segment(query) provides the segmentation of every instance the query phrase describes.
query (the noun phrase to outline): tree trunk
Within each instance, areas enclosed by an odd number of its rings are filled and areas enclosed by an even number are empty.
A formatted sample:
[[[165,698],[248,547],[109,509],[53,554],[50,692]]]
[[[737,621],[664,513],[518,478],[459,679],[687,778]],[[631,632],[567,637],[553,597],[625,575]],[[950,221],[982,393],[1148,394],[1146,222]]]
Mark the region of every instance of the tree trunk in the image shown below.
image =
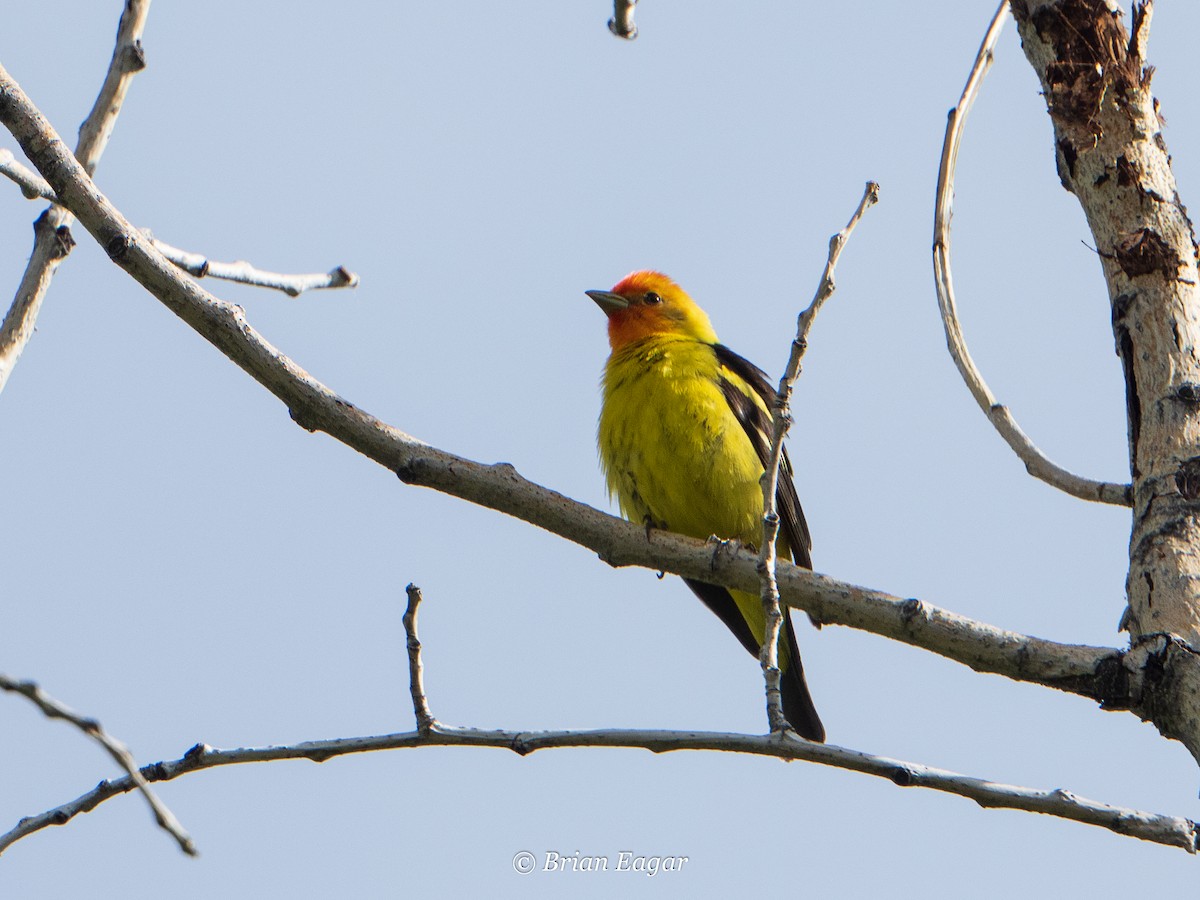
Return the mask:
[[[1011,4],[1026,55],[1040,78],[1054,131],[1058,171],[1064,187],[1079,199],[1092,232],[1109,291],[1116,348],[1126,379],[1130,457],[1134,504],[1127,589],[1128,608],[1121,626],[1131,634],[1129,704],[1167,735],[1181,739],[1200,761],[1200,666],[1193,648],[1200,647],[1200,378],[1200,321],[1197,316],[1197,249],[1192,225],[1177,191],[1150,82],[1153,70],[1144,59],[1151,3],[1134,5],[1131,38],[1115,5],[1101,0],[1014,0]]]

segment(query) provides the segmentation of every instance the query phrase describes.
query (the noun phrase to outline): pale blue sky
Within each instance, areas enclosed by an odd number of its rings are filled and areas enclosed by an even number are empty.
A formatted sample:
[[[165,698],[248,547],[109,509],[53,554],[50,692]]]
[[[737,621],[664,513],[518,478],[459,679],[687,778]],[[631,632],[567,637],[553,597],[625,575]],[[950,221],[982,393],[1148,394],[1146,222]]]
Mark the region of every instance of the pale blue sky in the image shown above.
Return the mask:
[[[605,2],[399,4],[158,0],[144,36],[149,67],[136,81],[96,180],[130,219],[177,246],[278,270],[315,271],[345,263],[363,278],[357,291],[285,296],[209,281],[273,342],[346,398],[419,438],[480,461],[510,461],[527,477],[607,509],[593,441],[606,349],[603,316],[583,294],[644,266],[668,271],[707,309],[724,342],[775,374],[785,362],[796,313],[811,297],[828,244],[872,178],[883,191],[841,260],[838,291],[817,322],[797,394],[792,450],[819,571],[1050,639],[1113,645],[1122,606],[1129,513],[1073,500],[1030,478],[976,409],[945,351],[929,265],[934,184],[946,113],[958,97],[993,2],[741,4],[644,0],[634,44],[610,36]],[[413,487],[331,440],[296,428],[283,407],[116,268],[80,229],[78,247],[59,272],[32,343],[0,399],[0,469],[4,474],[0,666],[98,718],[145,762],[179,756],[196,742],[235,747],[408,730],[412,725],[401,619],[405,583],[421,584],[427,687],[435,716],[453,724],[530,729],[620,726],[761,731],[759,669],[677,579],[610,569],[585,550],[492,512]],[[671,896],[783,890],[809,896],[1009,897],[1019,884],[1040,893],[1117,895],[1152,878],[1159,891],[1194,889],[1197,862],[1180,851],[831,769],[725,755],[586,750],[535,753],[434,749],[212,770],[160,787],[203,853],[186,860],[131,796],[15,845],[0,861],[3,897],[315,896],[322,895]],[[1055,176],[1048,118],[1010,22],[963,145],[954,231],[955,275],[970,347],[997,394],[1053,459],[1092,478],[1127,479],[1124,404],[1105,291],[1080,209]],[[833,743],[987,777],[1197,819],[1200,774],[1185,750],[1126,713],[1103,714],[1087,701],[986,675],[867,634],[798,624],[811,686]],[[96,96],[120,10],[118,0],[74,0],[6,9],[0,60],[69,141]],[[17,698],[0,697],[0,829],[79,795],[116,770],[96,747]],[[1200,122],[1193,109],[1200,7],[1161,3],[1149,47],[1183,200],[1200,205]],[[656,876],[514,873],[519,851],[688,855],[684,871]],[[40,208],[0,183],[0,290],[15,289]]]

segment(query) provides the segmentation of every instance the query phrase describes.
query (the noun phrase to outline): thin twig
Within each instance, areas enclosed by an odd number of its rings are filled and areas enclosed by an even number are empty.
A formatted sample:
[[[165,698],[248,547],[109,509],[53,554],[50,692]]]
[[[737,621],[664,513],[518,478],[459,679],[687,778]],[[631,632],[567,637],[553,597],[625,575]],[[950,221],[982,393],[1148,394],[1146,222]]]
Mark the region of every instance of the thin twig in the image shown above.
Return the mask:
[[[426,734],[438,727],[438,723],[430,711],[423,683],[423,667],[421,657],[421,646],[417,630],[417,617],[418,607],[422,599],[421,589],[411,582],[407,587],[408,605],[403,618],[409,662],[410,690],[415,717],[419,733]]]
[[[788,362],[778,387],[768,462],[761,480],[764,500],[764,539],[757,563],[762,585],[760,593],[766,616],[766,633],[760,656],[766,687],[768,720],[773,733],[787,727],[781,704],[781,675],[778,665],[778,645],[783,621],[777,579],[777,541],[779,526],[777,495],[779,473],[782,462],[784,439],[791,425],[790,402],[793,386],[801,371],[801,361],[807,349],[808,336],[817,315],[825,302],[836,289],[834,275],[837,262],[848,239],[867,209],[879,200],[879,184],[869,180],[857,208],[845,227],[830,238],[827,261],[813,301],[797,318],[797,334],[792,344]]]
[[[8,178],[18,185],[26,199],[43,199],[57,204],[58,197],[48,183],[37,173],[18,162],[10,150],[0,147],[0,174]]]
[[[155,247],[172,263],[197,278],[208,277],[235,282],[257,287],[276,289],[292,297],[298,296],[305,291],[319,289],[352,288],[359,284],[359,276],[340,265],[327,273],[301,274],[284,274],[257,269],[245,260],[228,263],[213,261],[201,254],[185,251],[153,238],[143,229],[153,242]]]
[[[933,254],[933,261],[938,301],[949,350],[960,373],[976,401],[994,427],[1025,465],[1029,474],[1077,498],[1117,505],[1132,506],[1132,491],[1130,485],[1096,481],[1076,475],[1050,461],[1017,424],[1009,408],[998,403],[970,355],[959,323],[950,262],[950,226],[952,215],[953,187],[958,154],[968,112],[978,94],[982,81],[993,61],[993,52],[1009,10],[1007,0],[1002,0],[984,37],[958,104],[949,114],[942,152],[937,185]]]
[[[634,10],[638,0],[614,0],[614,15],[608,22],[608,28],[614,35],[627,40],[635,40],[638,35],[638,29],[633,20]]]
[[[827,744],[795,740],[779,740],[776,736],[654,730],[544,731],[480,730],[440,725],[438,730],[307,742],[294,745],[220,750],[198,743],[179,759],[146,766],[140,772],[149,781],[168,781],[199,770],[228,765],[298,759],[320,762],[345,754],[435,746],[465,746],[509,749],[523,756],[541,749],[592,747],[646,749],[659,753],[687,750],[721,751],[810,762],[881,777],[903,787],[921,787],[967,797],[986,808],[1006,808],[1035,812],[1097,826],[1140,839],[1197,852],[1197,824],[1189,819],[1117,807],[1082,798],[1062,789],[1040,790],[995,782]],[[127,777],[114,781],[106,781],[72,801],[38,815],[22,819],[14,828],[0,837],[0,853],[20,839],[53,825],[60,825],[135,787]]]
[[[0,392],[4,388],[12,371],[33,334],[40,309],[54,273],[72,245],[69,234],[73,216],[66,208],[55,203],[39,219],[40,227],[35,225],[35,246],[13,301],[0,327]],[[93,174],[104,150],[126,96],[133,75],[146,66],[140,41],[151,0],[127,0],[119,23],[114,50],[104,82],[92,109],[80,128],[75,156],[89,176]]]
[[[124,790],[136,788],[143,794],[154,815],[156,823],[174,838],[183,852],[191,856],[197,856],[197,850],[191,838],[172,812],[153,792],[127,747],[117,739],[105,732],[97,720],[83,716],[46,694],[35,682],[17,680],[0,673],[0,689],[22,695],[35,704],[47,717],[61,719],[72,724],[101,745],[126,773],[129,787]]]
[[[318,289],[353,288],[359,284],[359,276],[341,265],[327,273],[299,274],[276,273],[258,269],[246,261],[229,263],[214,261],[202,254],[182,250],[157,239],[146,229],[142,229],[161,253],[175,265],[197,278],[208,277],[278,290],[292,297],[298,296],[306,291]],[[10,150],[0,148],[0,173],[18,185],[28,199],[44,199],[57,203],[58,199],[52,188],[40,175],[17,162]]]

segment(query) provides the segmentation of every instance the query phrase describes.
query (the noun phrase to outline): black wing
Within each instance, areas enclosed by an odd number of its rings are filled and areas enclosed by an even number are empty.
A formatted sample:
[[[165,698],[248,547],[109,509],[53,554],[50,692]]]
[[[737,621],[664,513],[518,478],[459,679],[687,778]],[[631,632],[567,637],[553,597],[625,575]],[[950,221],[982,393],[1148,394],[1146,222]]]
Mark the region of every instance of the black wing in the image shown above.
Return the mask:
[[[720,343],[712,346],[719,362],[746,382],[762,402],[763,406],[757,404],[734,384],[724,379],[720,383],[723,395],[751,442],[763,466],[768,465],[772,426],[771,417],[764,409],[773,411],[777,398],[777,392],[761,369]],[[796,565],[811,569],[811,538],[793,481],[793,470],[785,448],[783,455],[776,496],[781,531],[789,546]]]

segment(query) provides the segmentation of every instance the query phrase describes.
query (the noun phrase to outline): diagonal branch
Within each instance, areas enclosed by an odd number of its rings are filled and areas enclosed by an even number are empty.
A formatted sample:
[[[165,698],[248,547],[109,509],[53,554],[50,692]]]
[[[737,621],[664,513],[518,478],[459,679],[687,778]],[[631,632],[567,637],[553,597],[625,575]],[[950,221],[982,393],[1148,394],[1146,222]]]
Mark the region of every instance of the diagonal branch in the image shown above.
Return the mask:
[[[807,340],[816,316],[835,289],[834,272],[844,246],[866,210],[878,201],[879,185],[869,180],[857,208],[845,227],[831,237],[826,264],[814,298],[797,319],[797,334],[792,343],[789,359],[779,383],[772,419],[773,425],[767,464],[762,477],[764,505],[763,523],[764,537],[757,564],[762,584],[760,592],[766,616],[766,631],[760,657],[766,685],[768,719],[772,732],[782,730],[786,725],[781,706],[781,674],[778,667],[778,645],[783,619],[779,600],[776,547],[780,522],[777,510],[777,491],[783,455],[783,442],[792,422],[790,403],[793,386],[801,371],[801,361],[807,349]]]
[[[64,207],[54,204],[35,222],[35,246],[13,301],[0,327],[0,392],[4,388],[12,371],[34,331],[39,312],[54,273],[73,245],[69,232],[72,216]],[[119,23],[113,55],[102,87],[91,111],[81,126],[75,156],[89,176],[93,174],[111,134],[134,74],[145,68],[145,60],[140,41],[151,0],[127,0]]]
[[[1008,0],[1002,0],[985,35],[958,104],[949,114],[938,176],[934,232],[933,261],[938,299],[949,350],[960,373],[976,401],[994,427],[1025,465],[1030,474],[1063,491],[1081,499],[1125,506],[1132,506],[1132,492],[1129,485],[1099,482],[1076,475],[1050,461],[1020,428],[1009,409],[997,401],[969,353],[958,317],[950,261],[950,230],[956,162],[968,112],[977,95],[983,79],[993,60],[993,51],[1008,14]]]
[[[48,695],[33,681],[18,681],[0,673],[0,689],[24,696],[37,706],[48,718],[57,718],[69,722],[101,745],[127,774],[128,790],[135,788],[143,794],[154,815],[157,824],[175,839],[183,852],[191,856],[198,855],[192,840],[178,820],[150,788],[147,780],[137,766],[136,762],[124,744],[104,731],[97,720],[83,716]],[[0,853],[6,845],[0,840]]]
[[[146,67],[144,51],[140,41],[150,6],[150,0],[127,0],[119,23],[113,56],[102,87],[92,109],[80,127],[75,157],[83,164],[89,176],[93,175],[110,138],[134,75]]]
[[[115,262],[208,341],[284,403],[295,421],[309,431],[322,431],[394,472],[406,483],[424,486],[509,514],[591,549],[613,566],[638,565],[754,593],[760,588],[754,555],[728,544],[717,555],[703,542],[664,532],[654,532],[652,544],[643,529],[522,478],[510,464],[485,465],[428,445],[345,401],[266,340],[248,322],[241,307],[218,300],[170,264],[97,189],[20,88],[0,66],[0,121],[18,138],[26,154]],[[925,604],[838,581],[784,563],[778,572],[781,601],[823,623],[848,625],[926,649],[974,668],[1098,699],[1113,708],[1135,708],[1140,701],[1137,671],[1124,672],[1125,655],[1111,648],[1062,644],[995,628]]]

